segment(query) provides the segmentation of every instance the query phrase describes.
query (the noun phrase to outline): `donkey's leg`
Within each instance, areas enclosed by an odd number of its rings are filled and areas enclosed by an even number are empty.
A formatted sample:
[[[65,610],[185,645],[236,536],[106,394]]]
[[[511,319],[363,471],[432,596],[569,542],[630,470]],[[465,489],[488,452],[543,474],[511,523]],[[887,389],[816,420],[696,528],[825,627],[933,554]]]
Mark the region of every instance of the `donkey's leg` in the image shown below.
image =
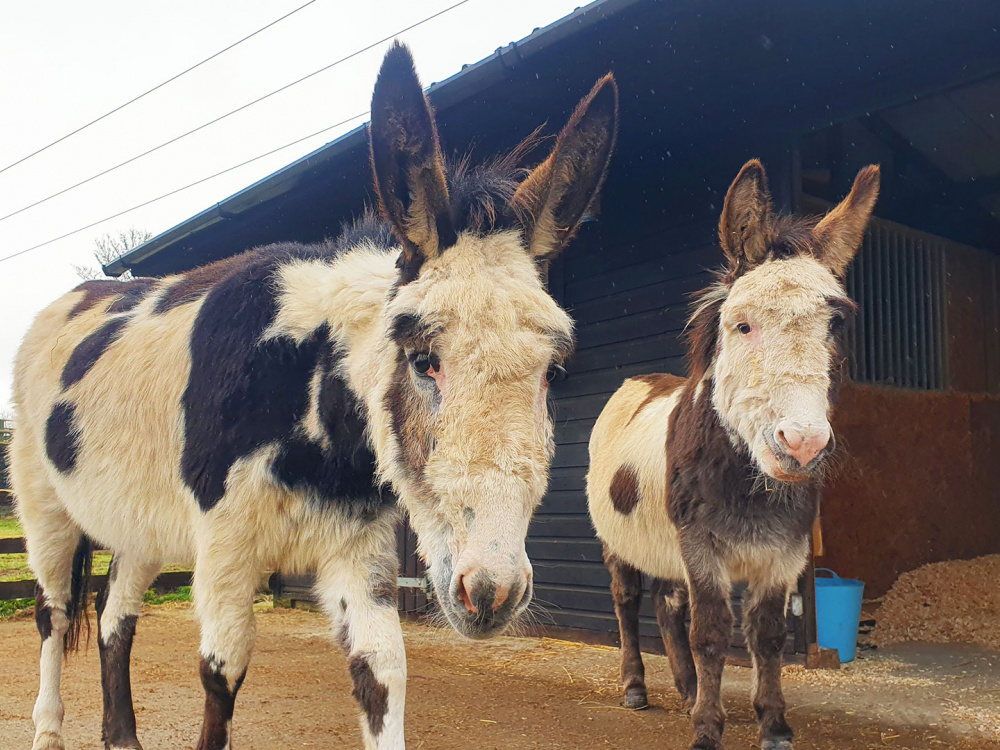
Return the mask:
[[[787,625],[785,616],[787,593],[784,588],[750,589],[744,605],[744,629],[753,662],[754,675],[752,699],[759,723],[762,750],[791,750],[793,733],[785,718],[785,703],[781,688],[781,657],[786,638]]]
[[[161,567],[159,562],[143,561],[116,555],[111,563],[108,584],[99,594],[97,604],[99,649],[100,653],[104,708],[102,739],[107,750],[139,749],[130,680],[130,654],[143,594],[152,582]]]
[[[611,575],[611,591],[620,629],[621,678],[624,692],[623,706],[632,709],[641,709],[648,706],[647,693],[644,676],[644,670],[639,643],[639,623],[638,616],[642,595],[641,572],[615,556],[605,545],[604,556],[606,565]]]
[[[684,702],[685,707],[690,711],[694,704],[697,694],[697,675],[685,622],[689,607],[688,589],[683,581],[671,581],[656,579],[653,583],[651,593],[654,603],[657,620],[671,668],[675,685]]]
[[[230,746],[231,724],[236,696],[245,676],[255,640],[255,622],[253,610],[253,600],[262,572],[252,552],[235,543],[232,535],[220,534],[218,538],[201,545],[198,552],[194,577],[194,590],[197,613],[201,624],[201,653],[200,676],[206,695],[203,724],[197,750],[227,750]]]
[[[339,641],[348,658],[349,671],[354,685],[353,695],[362,709],[361,725],[365,748],[369,750],[403,750],[406,677],[406,657],[397,607],[396,582],[398,568],[394,530],[395,514],[388,514],[392,518],[373,521],[362,542],[351,547],[352,557],[332,559],[319,570],[317,585],[319,597],[332,621]]]
[[[690,639],[697,676],[697,697],[692,713],[695,735],[692,750],[720,750],[726,714],[721,701],[721,680],[732,629],[733,617],[729,600],[731,585],[728,577],[709,553],[705,555],[708,544],[699,540],[701,548],[684,556],[688,572],[692,623]]]
[[[64,750],[61,732],[64,711],[60,691],[61,673],[68,633],[71,626],[69,612],[71,606],[74,557],[83,535],[66,513],[52,503],[35,508],[22,493],[19,497],[19,511],[24,529],[30,565],[38,582],[35,617],[41,641],[39,693],[32,714],[35,730],[33,750]]]

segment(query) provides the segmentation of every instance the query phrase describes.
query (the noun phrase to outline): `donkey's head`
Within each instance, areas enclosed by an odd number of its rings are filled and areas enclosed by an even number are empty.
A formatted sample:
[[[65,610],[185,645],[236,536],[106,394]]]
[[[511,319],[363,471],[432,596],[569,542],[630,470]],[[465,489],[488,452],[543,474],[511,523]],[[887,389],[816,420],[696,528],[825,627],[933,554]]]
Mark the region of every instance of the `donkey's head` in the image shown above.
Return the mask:
[[[830,419],[843,364],[841,343],[844,320],[854,314],[855,306],[846,295],[842,278],[859,247],[878,194],[879,172],[877,165],[861,169],[847,198],[819,221],[774,214],[763,166],[756,160],[746,163],[728,191],[718,233],[729,264],[721,281],[706,292],[690,323],[692,375],[711,379],[713,406],[734,442],[748,452],[762,471],[778,481],[793,482],[813,478],[835,446]]]
[[[516,166],[525,148],[481,168],[470,168],[465,160],[452,167],[442,158],[434,118],[405,48],[397,45],[387,55],[374,90],[370,138],[372,163],[381,212],[401,245],[398,282],[386,310],[386,329],[398,355],[383,399],[391,422],[394,484],[401,490],[444,613],[459,633],[480,638],[499,632],[528,606],[532,593],[532,572],[524,546],[530,518],[545,492],[554,444],[547,399],[549,383],[573,348],[572,322],[546,291],[541,269],[568,244],[603,180],[616,137],[617,91],[610,75],[600,80],[579,106],[559,136],[550,156],[529,174]]]

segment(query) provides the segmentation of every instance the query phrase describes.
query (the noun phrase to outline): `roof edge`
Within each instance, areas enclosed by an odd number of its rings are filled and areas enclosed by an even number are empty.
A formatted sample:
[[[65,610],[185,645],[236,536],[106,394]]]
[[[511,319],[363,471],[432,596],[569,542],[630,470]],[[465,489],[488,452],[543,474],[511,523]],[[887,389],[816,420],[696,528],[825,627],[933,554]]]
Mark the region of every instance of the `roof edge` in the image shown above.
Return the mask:
[[[365,139],[365,123],[195,215],[159,234],[103,267],[105,274],[117,277],[189,237],[219,222],[236,217],[248,210],[291,191],[297,184],[302,173],[349,150]],[[478,62],[464,65],[460,71],[440,82],[434,83],[425,90],[436,110],[442,111],[502,80],[507,70],[517,67],[526,59],[556,43],[644,0],[595,0],[546,26],[537,28],[524,38],[499,48],[491,55]]]

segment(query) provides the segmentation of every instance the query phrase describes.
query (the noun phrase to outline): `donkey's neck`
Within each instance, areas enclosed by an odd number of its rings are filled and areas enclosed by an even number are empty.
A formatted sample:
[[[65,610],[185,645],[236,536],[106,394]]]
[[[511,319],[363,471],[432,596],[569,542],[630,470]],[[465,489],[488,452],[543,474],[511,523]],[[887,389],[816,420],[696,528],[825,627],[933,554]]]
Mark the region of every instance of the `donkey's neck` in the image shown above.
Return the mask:
[[[670,418],[667,449],[669,458],[668,481],[669,512],[672,521],[680,527],[701,524],[714,535],[731,543],[752,543],[776,535],[798,537],[810,531],[818,503],[818,486],[812,481],[799,484],[780,483],[764,476],[743,445],[735,443],[712,405],[712,382],[710,378],[704,381],[690,380]]]
[[[397,252],[361,246],[335,257],[293,261],[283,266],[279,273],[278,312],[273,326],[292,338],[303,339],[323,325],[327,325],[339,346],[352,348],[358,339],[374,335],[382,324],[382,312],[398,273],[394,265]]]

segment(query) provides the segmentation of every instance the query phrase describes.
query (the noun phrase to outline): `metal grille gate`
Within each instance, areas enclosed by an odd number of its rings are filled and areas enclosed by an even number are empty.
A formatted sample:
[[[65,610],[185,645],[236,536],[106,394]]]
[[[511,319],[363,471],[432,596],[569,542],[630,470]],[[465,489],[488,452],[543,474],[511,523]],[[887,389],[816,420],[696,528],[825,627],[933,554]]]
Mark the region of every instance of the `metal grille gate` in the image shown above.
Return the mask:
[[[849,294],[860,306],[856,322],[847,332],[851,376],[854,381],[925,390],[944,389],[947,382],[945,291],[945,251],[949,241],[883,220],[873,219],[862,247],[847,274],[846,287]]]

